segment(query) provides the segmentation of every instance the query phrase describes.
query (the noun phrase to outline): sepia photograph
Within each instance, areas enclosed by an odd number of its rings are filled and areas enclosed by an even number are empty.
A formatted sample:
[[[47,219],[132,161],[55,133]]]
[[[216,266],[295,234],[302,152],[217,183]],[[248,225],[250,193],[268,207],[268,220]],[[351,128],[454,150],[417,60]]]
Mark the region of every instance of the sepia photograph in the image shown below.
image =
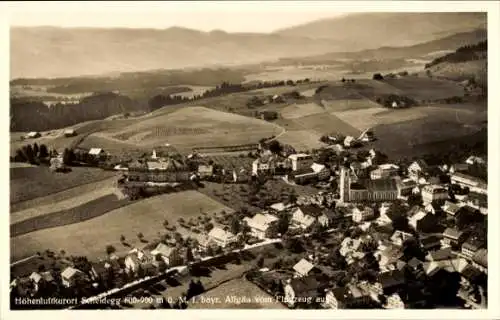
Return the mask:
[[[8,2],[6,83],[9,127],[9,172],[5,182],[9,203],[5,232],[6,272],[4,301],[11,312],[37,310],[198,310],[322,310],[334,313],[343,310],[400,310],[435,309],[485,311],[496,304],[488,292],[499,288],[488,284],[488,195],[497,193],[488,188],[489,153],[488,146],[488,39],[498,39],[498,21],[492,30],[492,9],[498,11],[498,3],[488,7],[468,2],[436,5],[433,1],[409,11],[404,2],[373,2],[373,9],[332,1],[180,2],[56,3]]]

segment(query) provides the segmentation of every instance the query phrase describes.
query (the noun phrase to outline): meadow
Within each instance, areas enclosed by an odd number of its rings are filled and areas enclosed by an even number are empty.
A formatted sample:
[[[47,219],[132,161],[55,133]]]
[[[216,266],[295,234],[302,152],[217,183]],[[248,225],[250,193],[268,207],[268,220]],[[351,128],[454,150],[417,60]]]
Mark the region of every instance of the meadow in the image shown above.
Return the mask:
[[[39,167],[19,168],[14,168],[10,169],[10,201],[11,205],[36,198],[42,197],[81,185],[100,181],[116,175],[116,173],[95,168],[74,167],[70,173],[58,173],[52,172],[47,166],[37,166]]]
[[[157,237],[159,232],[164,232],[163,222],[166,218],[172,225],[180,216],[187,220],[191,217],[196,217],[202,212],[210,213],[224,211],[231,212],[231,210],[214,200],[196,191],[183,191],[183,192],[161,195],[141,200],[108,212],[100,216],[81,222],[32,232],[11,238],[11,259],[15,260],[30,256],[39,251],[52,250],[57,252],[63,250],[72,255],[83,255],[95,260],[106,255],[105,251],[106,245],[113,245],[117,250],[118,254],[126,252],[132,247],[142,247],[147,242]],[[123,246],[120,241],[120,235],[124,235],[130,247]],[[136,235],[140,232],[144,234],[144,240],[140,241]]]
[[[455,96],[463,96],[464,92],[463,87],[456,82],[442,79],[438,79],[421,77],[405,77],[397,79],[386,79],[383,81],[404,92],[405,95],[416,100],[421,101],[433,100],[449,98]]]

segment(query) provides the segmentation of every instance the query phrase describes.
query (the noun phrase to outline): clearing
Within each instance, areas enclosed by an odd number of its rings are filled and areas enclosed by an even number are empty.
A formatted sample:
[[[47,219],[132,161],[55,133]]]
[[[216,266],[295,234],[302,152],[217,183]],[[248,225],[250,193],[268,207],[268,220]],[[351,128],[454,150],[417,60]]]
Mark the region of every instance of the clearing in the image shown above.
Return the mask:
[[[185,191],[176,193],[161,195],[142,200],[109,212],[98,217],[83,222],[37,231],[11,238],[11,260],[17,260],[32,255],[38,251],[43,251],[50,249],[57,252],[62,249],[71,255],[84,255],[90,259],[94,259],[105,256],[105,247],[112,244],[120,254],[127,251],[131,248],[123,246],[120,242],[120,235],[124,235],[128,244],[132,247],[145,245],[137,237],[137,233],[142,232],[146,241],[153,239],[160,232],[164,232],[163,222],[166,218],[172,225],[180,217],[186,219],[197,216],[202,212],[219,212],[223,210],[230,212],[233,211],[212,199],[196,191]]]

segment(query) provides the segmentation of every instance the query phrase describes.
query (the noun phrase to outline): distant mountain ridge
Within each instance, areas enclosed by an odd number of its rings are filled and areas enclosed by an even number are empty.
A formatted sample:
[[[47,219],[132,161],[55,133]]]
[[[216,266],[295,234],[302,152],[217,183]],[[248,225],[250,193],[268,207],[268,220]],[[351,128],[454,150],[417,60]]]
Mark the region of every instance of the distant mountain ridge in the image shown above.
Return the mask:
[[[416,15],[407,13],[367,13],[355,14],[319,21],[269,34],[251,33],[230,33],[218,30],[205,32],[179,27],[173,27],[168,29],[82,28],[36,27],[11,27],[10,38],[11,79],[23,77],[66,77],[121,72],[132,72],[146,70],[248,64],[274,60],[283,57],[296,57],[318,55],[330,52],[349,52],[391,46],[401,46],[434,40],[457,33],[470,31],[480,28],[486,29],[486,13],[421,13]]]

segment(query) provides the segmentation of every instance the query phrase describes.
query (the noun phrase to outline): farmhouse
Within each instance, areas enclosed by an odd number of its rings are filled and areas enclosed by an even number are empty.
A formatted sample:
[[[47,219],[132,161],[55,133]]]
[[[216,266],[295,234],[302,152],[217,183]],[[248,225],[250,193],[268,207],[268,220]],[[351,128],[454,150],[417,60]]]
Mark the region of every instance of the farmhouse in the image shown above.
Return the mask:
[[[442,208],[442,210],[446,213],[451,216],[455,216],[459,211],[460,210],[460,206],[452,202],[448,201],[446,201]]]
[[[32,139],[40,137],[42,135],[38,132],[30,132],[26,134],[25,137],[27,139]]]
[[[430,214],[420,209],[415,214],[410,217],[409,216],[408,223],[415,231],[424,232],[433,232],[437,225],[437,218],[432,214]]]
[[[283,302],[287,304],[290,308],[299,304],[309,304],[315,300],[320,294],[320,292],[326,284],[323,284],[317,280],[314,276],[311,275],[306,277],[296,278],[288,280],[284,288],[285,297]]]
[[[105,155],[105,151],[103,149],[99,148],[92,148],[90,149],[88,154],[95,157],[99,157]]]
[[[482,194],[487,194],[487,183],[484,181],[478,178],[458,172],[452,174],[450,178],[452,184],[457,184],[463,187],[466,187],[470,189],[470,191],[476,192]]]
[[[218,227],[214,227],[209,233],[208,236],[210,240],[214,242],[218,245],[223,248],[232,243],[236,242],[236,236],[234,235],[230,232],[224,230]]]
[[[242,220],[246,221],[251,230],[251,234],[255,237],[263,240],[266,236],[266,232],[270,225],[274,222],[278,220],[278,218],[270,214],[260,214],[260,213],[250,218],[246,217]]]
[[[77,135],[76,130],[72,129],[66,129],[63,133],[65,137],[72,137]]]
[[[442,243],[444,247],[453,246],[461,246],[464,241],[464,233],[454,228],[448,228],[443,232],[443,236]]]
[[[77,285],[83,281],[86,281],[86,275],[81,271],[72,267],[66,267],[61,274],[61,280],[63,285],[68,288]]]
[[[404,242],[411,239],[415,239],[414,238],[413,234],[406,232],[398,230],[396,230],[390,239],[392,242],[394,244],[398,246],[403,246]]]
[[[149,161],[141,162],[137,161],[129,166],[128,175],[128,181],[141,182],[154,182],[158,183],[173,182],[184,182],[189,180],[190,174],[189,168],[183,162],[170,158],[165,160]]]
[[[470,259],[482,248],[483,244],[482,242],[475,238],[471,237],[462,245],[462,252],[461,250],[462,255],[469,259]]]
[[[410,179],[405,179],[403,180],[398,180],[397,187],[399,196],[408,196],[414,193],[413,190],[414,192],[415,187],[417,187],[417,183],[414,180]]]

